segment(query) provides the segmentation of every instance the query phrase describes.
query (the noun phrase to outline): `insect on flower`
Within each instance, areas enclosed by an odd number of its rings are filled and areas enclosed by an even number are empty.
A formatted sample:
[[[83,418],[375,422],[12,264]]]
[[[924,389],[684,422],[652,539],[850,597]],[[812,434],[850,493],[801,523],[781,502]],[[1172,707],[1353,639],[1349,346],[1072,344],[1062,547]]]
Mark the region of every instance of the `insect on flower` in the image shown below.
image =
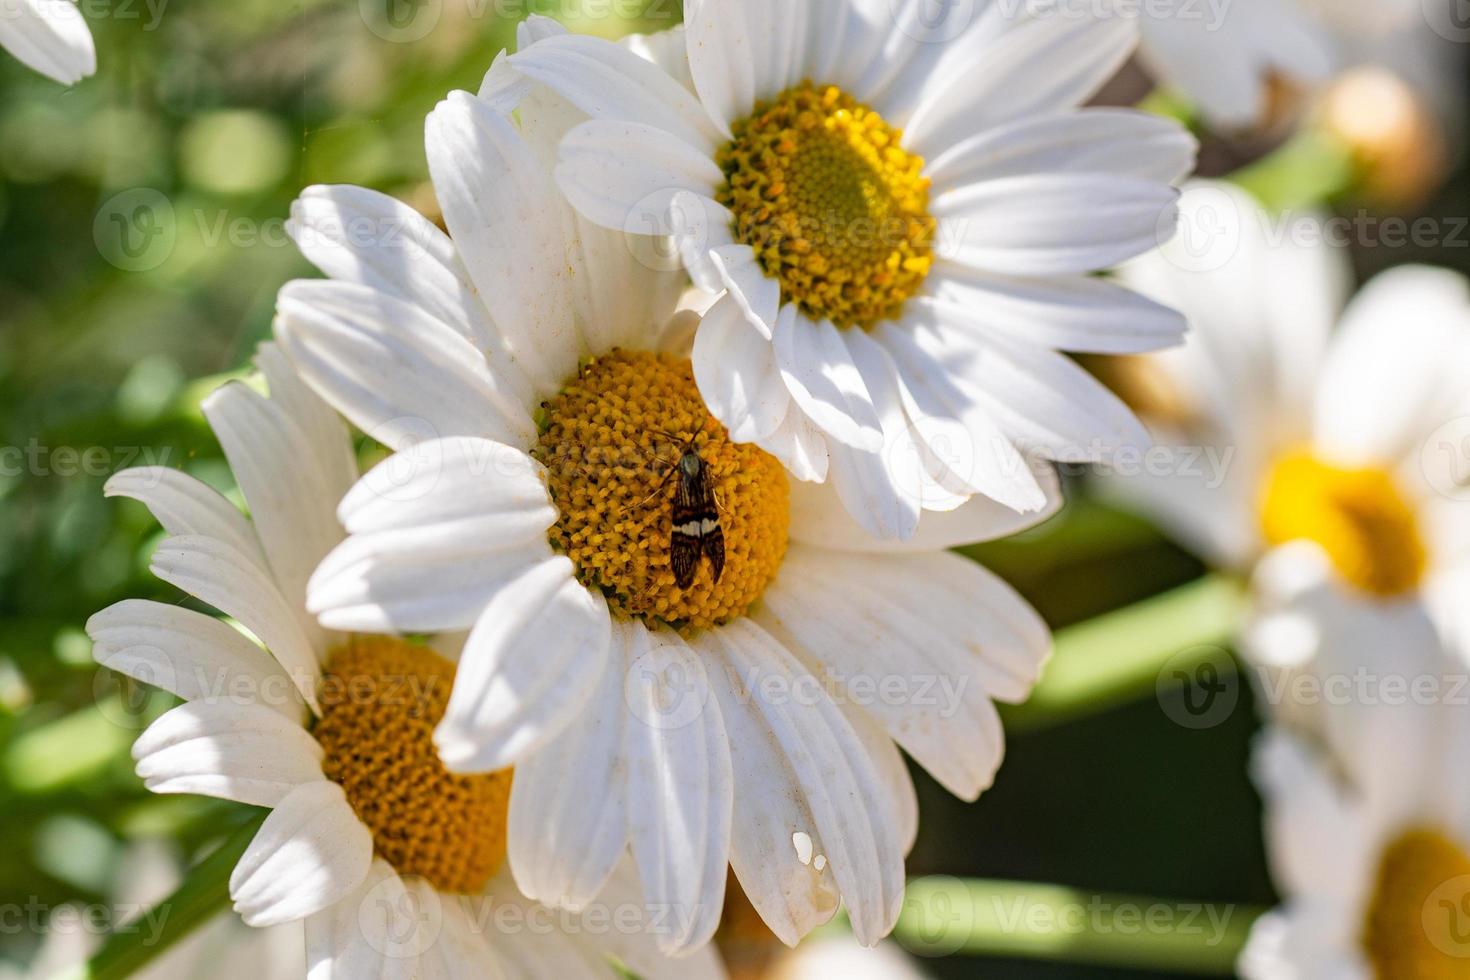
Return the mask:
[[[648,500],[661,495],[670,480],[676,480],[671,508],[670,559],[677,587],[684,589],[693,583],[702,557],[709,557],[713,582],[718,583],[725,561],[724,539],[707,465],[696,449],[694,437],[684,442],[668,433],[660,434],[682,445],[677,463],[654,457],[671,469]]]

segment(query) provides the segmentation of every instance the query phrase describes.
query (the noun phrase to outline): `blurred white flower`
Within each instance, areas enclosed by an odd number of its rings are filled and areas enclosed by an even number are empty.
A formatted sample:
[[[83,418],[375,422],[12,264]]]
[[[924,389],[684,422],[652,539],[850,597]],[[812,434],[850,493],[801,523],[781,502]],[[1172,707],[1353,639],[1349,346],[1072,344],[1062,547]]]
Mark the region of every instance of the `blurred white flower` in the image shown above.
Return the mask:
[[[1437,980],[1463,976],[1470,949],[1470,775],[1464,761],[1470,753],[1470,722],[1462,700],[1395,704],[1362,702],[1335,706],[1322,741],[1308,741],[1279,728],[1269,728],[1256,747],[1255,778],[1266,805],[1266,835],[1271,868],[1283,900],[1280,907],[1257,921],[1237,967],[1244,980]],[[1421,676],[1463,677],[1465,665],[1441,657],[1436,649],[1405,645],[1397,651],[1401,668]]]
[[[1126,364],[1157,446],[1151,463],[1118,470],[1102,487],[1151,515],[1216,565],[1254,576],[1258,608],[1245,636],[1248,653],[1273,665],[1301,667],[1341,644],[1388,657],[1403,644],[1470,640],[1470,617],[1461,591],[1470,584],[1470,286],[1456,272],[1413,266],[1386,271],[1367,284],[1344,310],[1349,274],[1345,249],[1331,240],[1385,230],[1303,215],[1271,218],[1245,193],[1222,184],[1197,183],[1186,190],[1180,236],[1170,245],[1119,270],[1123,282],[1184,311],[1193,330],[1185,347]]]

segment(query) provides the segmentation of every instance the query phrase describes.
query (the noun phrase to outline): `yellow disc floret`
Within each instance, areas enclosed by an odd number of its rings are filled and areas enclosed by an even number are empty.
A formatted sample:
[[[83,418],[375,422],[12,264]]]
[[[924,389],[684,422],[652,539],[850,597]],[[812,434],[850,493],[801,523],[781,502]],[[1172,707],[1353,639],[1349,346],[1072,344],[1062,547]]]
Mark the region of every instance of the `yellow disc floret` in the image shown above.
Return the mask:
[[[653,619],[680,627],[705,628],[742,616],[775,576],[785,552],[789,525],[789,485],[778,460],[752,445],[732,443],[723,427],[708,414],[694,382],[689,361],[645,352],[617,351],[585,364],[578,377],[543,406],[542,433],[532,454],[547,467],[552,496],[560,515],[550,532],[553,546],[571,559],[584,586],[605,594],[615,615]],[[723,540],[723,565],[716,579],[714,562],[703,556],[687,589],[678,587],[670,560],[680,484],[692,493],[695,480],[704,480],[713,512],[711,535],[717,530]]]
[[[327,777],[342,786],[353,809],[372,834],[376,854],[402,874],[420,876],[442,892],[477,893],[497,871],[506,853],[506,819],[512,776],[511,770],[481,775],[457,775],[445,770],[432,741],[433,730],[444,714],[456,667],[426,647],[389,637],[359,637],[330,654],[321,687],[322,716],[312,732],[324,749],[323,769]]]
[[[1364,926],[1362,945],[1377,980],[1467,980],[1470,976],[1470,950],[1459,917],[1470,894],[1470,858],[1460,846],[1436,831],[1420,829],[1405,833],[1390,844],[1382,856]]]
[[[929,180],[922,175],[923,160],[901,148],[901,132],[888,126],[879,114],[835,87],[817,87],[808,82],[782,93],[733,127],[734,138],[717,156],[727,180],[717,199],[733,212],[736,239],[753,247],[766,274],[781,282],[783,302],[794,302],[815,319],[829,319],[839,327],[866,326],[897,315],[905,301],[915,294],[931,269],[936,222],[929,213]]]
[[[1323,548],[1341,575],[1355,587],[1376,597],[1395,597],[1415,589],[1423,577],[1428,559],[1415,512],[1390,472],[1374,468],[1345,468],[1326,463],[1305,452],[1296,452],[1281,458],[1270,472],[1263,491],[1262,524],[1265,537],[1273,545],[1295,540],[1311,540]]]

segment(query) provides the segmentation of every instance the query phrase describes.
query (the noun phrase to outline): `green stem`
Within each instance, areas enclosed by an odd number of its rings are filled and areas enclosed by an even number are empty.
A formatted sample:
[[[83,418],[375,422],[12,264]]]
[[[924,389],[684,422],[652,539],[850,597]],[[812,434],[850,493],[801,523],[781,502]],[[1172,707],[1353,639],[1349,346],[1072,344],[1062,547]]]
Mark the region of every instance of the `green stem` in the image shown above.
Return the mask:
[[[910,881],[894,937],[906,948],[922,956],[970,955],[1041,960],[1228,977],[1261,909],[1233,904],[1184,902],[1137,896],[1099,894],[1055,885],[932,877]]]
[[[1155,694],[1164,668],[1190,670],[1204,663],[1230,664],[1223,648],[1230,644],[1241,614],[1243,599],[1240,584],[1226,576],[1212,575],[1172,591],[1057,632],[1055,653],[1028,702],[1003,712],[1009,730],[1022,731],[1050,727],[1106,711]]]
[[[84,965],[62,976],[66,980],[119,980],[131,976],[227,907],[229,899],[229,879],[233,869],[266,818],[266,812],[262,811],[252,817],[191,871],[177,890],[148,914],[159,924],[158,931],[122,928],[110,934],[99,952]]]

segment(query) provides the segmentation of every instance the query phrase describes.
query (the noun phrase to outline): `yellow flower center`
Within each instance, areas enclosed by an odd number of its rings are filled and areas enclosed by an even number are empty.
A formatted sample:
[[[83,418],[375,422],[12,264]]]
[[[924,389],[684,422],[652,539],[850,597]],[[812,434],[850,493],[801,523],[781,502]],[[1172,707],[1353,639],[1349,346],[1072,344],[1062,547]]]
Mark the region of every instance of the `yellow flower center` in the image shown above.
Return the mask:
[[[1273,545],[1295,540],[1309,540],[1321,545],[1340,574],[1356,588],[1378,597],[1394,597],[1414,590],[1422,580],[1428,559],[1415,512],[1390,473],[1376,468],[1341,468],[1321,461],[1303,451],[1286,455],[1271,470],[1264,488],[1261,516],[1264,537]]]
[[[1457,844],[1433,830],[1412,830],[1391,843],[1382,857],[1362,937],[1363,948],[1378,980],[1463,980],[1470,977],[1470,869],[1470,858]]]
[[[506,821],[512,770],[479,775],[457,775],[445,770],[432,741],[433,730],[444,714],[456,667],[425,647],[390,637],[358,637],[329,656],[320,692],[323,713],[312,732],[324,749],[325,776],[342,786],[354,811],[372,833],[376,853],[402,874],[422,877],[441,892],[477,893],[497,871],[506,853]]]
[[[754,249],[767,276],[780,280],[783,302],[795,302],[813,319],[829,319],[839,327],[866,326],[897,315],[904,303],[916,293],[930,270],[936,222],[928,212],[930,182],[921,174],[925,161],[901,148],[901,132],[888,126],[880,115],[834,86],[819,88],[807,81],[756,107],[753,114],[733,126],[733,139],[717,157],[728,181],[717,198],[733,212],[735,237]]]
[[[645,352],[617,351],[589,362],[558,396],[543,405],[542,433],[532,454],[548,469],[551,492],[560,516],[549,534],[554,547],[572,560],[581,583],[604,594],[616,615],[653,619],[679,627],[704,628],[741,617],[776,575],[786,550],[789,525],[789,485],[779,461],[752,445],[736,444],[709,414],[695,385],[689,361]]]

